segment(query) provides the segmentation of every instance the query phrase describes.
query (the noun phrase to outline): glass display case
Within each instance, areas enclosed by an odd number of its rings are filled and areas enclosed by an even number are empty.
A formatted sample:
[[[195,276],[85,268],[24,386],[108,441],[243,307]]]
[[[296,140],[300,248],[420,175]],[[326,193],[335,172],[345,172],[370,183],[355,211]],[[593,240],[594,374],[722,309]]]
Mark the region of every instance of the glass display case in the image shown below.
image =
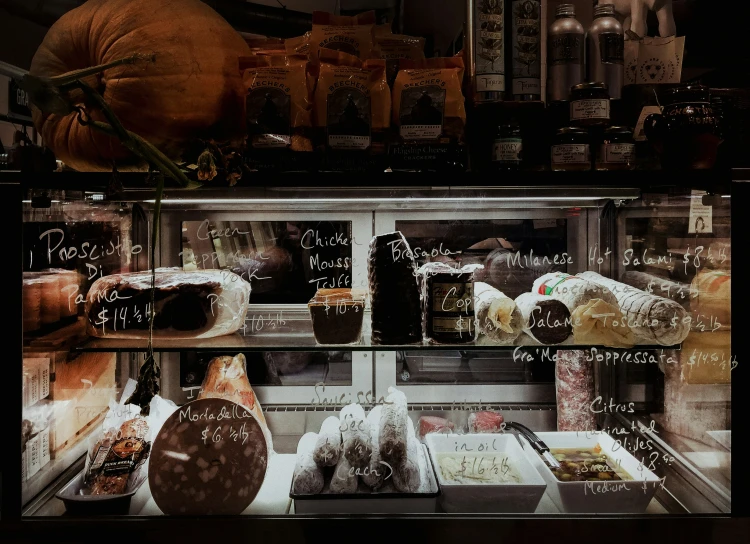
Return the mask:
[[[732,191],[713,195],[683,187],[620,184],[608,174],[598,174],[599,185],[542,186],[298,188],[283,186],[231,190],[167,191],[163,199],[156,255],[158,289],[150,301],[149,240],[154,208],[154,192],[130,187],[118,193],[24,188],[22,234],[23,375],[21,460],[7,473],[21,475],[20,511],[23,518],[109,514],[149,517],[180,513],[179,508],[217,490],[208,468],[184,474],[190,493],[181,496],[179,479],[163,483],[169,454],[186,462],[216,440],[229,458],[244,440],[239,427],[210,429],[212,401],[239,405],[262,431],[242,465],[213,459],[223,486],[233,490],[224,469],[255,475],[248,497],[218,512],[245,516],[400,515],[465,515],[518,516],[731,514],[732,381],[738,365],[731,341]],[[413,342],[387,343],[377,313],[388,306],[407,313],[411,288],[422,302],[414,318],[424,328]],[[435,341],[428,338],[429,302],[454,311],[440,323],[472,320],[469,341]],[[232,330],[191,329],[194,316],[203,307],[210,323],[229,302],[232,281],[244,285]],[[143,368],[155,363],[157,394],[148,417],[127,402],[135,386],[147,383]],[[405,260],[411,284],[383,284],[379,242],[400,235],[386,246],[389,267]],[[403,417],[403,466],[383,459],[393,417]],[[140,446],[116,447],[126,425],[121,412],[159,428],[138,438]],[[331,441],[336,463],[312,461],[324,438]],[[194,433],[189,409],[205,407],[206,425]],[[346,343],[324,339],[332,327],[355,332]],[[471,270],[468,290],[454,297],[460,271]],[[203,275],[221,285],[200,302]],[[95,490],[124,476],[127,484],[114,494]],[[152,349],[147,336],[151,306],[156,308]],[[374,490],[368,482],[379,466],[388,467]],[[454,275],[441,287],[429,268]],[[345,460],[363,448],[367,457],[360,466]],[[23,181],[23,176],[7,173],[3,182]],[[244,382],[252,400],[239,398]]]

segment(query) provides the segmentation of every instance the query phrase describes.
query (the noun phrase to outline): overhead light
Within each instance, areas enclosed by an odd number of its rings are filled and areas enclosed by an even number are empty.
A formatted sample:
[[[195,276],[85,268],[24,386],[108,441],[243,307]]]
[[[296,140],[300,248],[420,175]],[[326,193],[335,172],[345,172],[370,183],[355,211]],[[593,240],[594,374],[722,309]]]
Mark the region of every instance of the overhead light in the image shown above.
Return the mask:
[[[353,203],[357,202],[368,203],[393,203],[442,202],[450,201],[465,202],[476,202],[480,203],[491,202],[506,202],[510,201],[521,202],[535,202],[542,201],[547,202],[568,201],[573,202],[602,200],[612,197],[588,196],[568,196],[552,197],[548,196],[512,197],[455,197],[433,198],[422,197],[412,198],[382,198],[378,197],[364,198],[357,197],[347,198],[219,198],[213,199],[209,198],[191,199],[162,199],[161,204],[272,204],[295,203]],[[145,203],[154,204],[156,200],[144,200]],[[618,198],[636,198],[631,196]]]

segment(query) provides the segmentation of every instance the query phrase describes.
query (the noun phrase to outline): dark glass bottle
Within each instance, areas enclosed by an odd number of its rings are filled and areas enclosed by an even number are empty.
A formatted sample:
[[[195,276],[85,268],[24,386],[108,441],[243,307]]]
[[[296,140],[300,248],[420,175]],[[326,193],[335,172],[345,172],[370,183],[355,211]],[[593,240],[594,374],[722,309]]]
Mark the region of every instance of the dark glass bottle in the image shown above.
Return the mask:
[[[520,127],[515,123],[501,125],[498,127],[493,144],[492,155],[492,162],[494,169],[501,171],[514,170],[518,170],[521,168],[523,159],[522,150],[523,145]]]

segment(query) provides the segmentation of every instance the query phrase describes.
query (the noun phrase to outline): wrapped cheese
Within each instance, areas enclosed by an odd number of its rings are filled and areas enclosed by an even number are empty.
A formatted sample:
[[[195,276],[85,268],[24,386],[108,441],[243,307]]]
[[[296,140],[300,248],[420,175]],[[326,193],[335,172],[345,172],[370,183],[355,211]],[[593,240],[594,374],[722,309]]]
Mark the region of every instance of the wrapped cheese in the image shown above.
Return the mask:
[[[582,345],[601,345],[611,347],[620,347],[625,348],[634,346],[635,337],[623,318],[622,314],[617,306],[607,303],[600,299],[592,299],[585,304],[577,307],[571,314],[575,344]]]
[[[709,326],[713,329],[717,325],[725,327],[731,326],[731,277],[729,271],[719,270],[703,270],[694,277],[690,288],[692,296],[691,303],[691,311],[704,322],[709,322],[713,319]]]
[[[297,447],[297,455],[296,464],[293,477],[292,488],[293,493],[301,495],[318,494],[323,490],[325,481],[322,470],[315,462],[313,458],[313,454],[318,438],[316,433],[308,432],[300,440]]]
[[[342,448],[341,423],[340,419],[334,415],[326,419],[322,424],[316,445],[313,453],[313,457],[317,465],[321,467],[332,466],[336,466],[339,460]]]
[[[513,299],[509,298],[500,291],[486,283],[480,282],[475,282],[474,287],[476,319],[480,332],[496,343],[506,345],[511,344],[516,340],[523,330],[523,315]]]
[[[542,295],[534,293],[523,293],[516,298],[515,302],[523,317],[523,331],[535,340],[542,344],[549,345],[559,344],[565,341],[572,333],[572,318],[569,310],[563,303],[547,295]]]
[[[660,296],[653,295],[629,285],[606,278],[595,272],[588,271],[577,275],[581,278],[608,290],[615,296],[619,308],[625,316],[624,322],[633,332],[640,341],[668,346],[678,344],[684,340],[690,331],[691,318],[683,307],[678,303]]]

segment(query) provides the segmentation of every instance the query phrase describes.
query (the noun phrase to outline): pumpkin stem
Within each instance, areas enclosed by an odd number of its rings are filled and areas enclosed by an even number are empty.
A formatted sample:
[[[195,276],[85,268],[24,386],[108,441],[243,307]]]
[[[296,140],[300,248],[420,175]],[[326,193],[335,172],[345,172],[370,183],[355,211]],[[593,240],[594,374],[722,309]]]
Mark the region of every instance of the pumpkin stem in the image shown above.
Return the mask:
[[[76,85],[89,97],[94,100],[109,122],[109,124],[97,121],[83,120],[79,111],[79,122],[118,138],[126,148],[152,165],[156,166],[160,171],[172,178],[184,187],[188,187],[190,182],[184,173],[167,157],[153,145],[136,134],[125,129],[117,117],[98,92],[79,80]]]
[[[156,55],[152,54],[148,55],[144,54],[135,54],[131,56],[100,65],[72,71],[56,76],[48,78],[48,82],[56,86],[64,86],[72,84],[77,84],[78,80],[93,75],[100,73],[106,70],[117,66],[129,64],[134,64],[139,61],[155,62]]]

